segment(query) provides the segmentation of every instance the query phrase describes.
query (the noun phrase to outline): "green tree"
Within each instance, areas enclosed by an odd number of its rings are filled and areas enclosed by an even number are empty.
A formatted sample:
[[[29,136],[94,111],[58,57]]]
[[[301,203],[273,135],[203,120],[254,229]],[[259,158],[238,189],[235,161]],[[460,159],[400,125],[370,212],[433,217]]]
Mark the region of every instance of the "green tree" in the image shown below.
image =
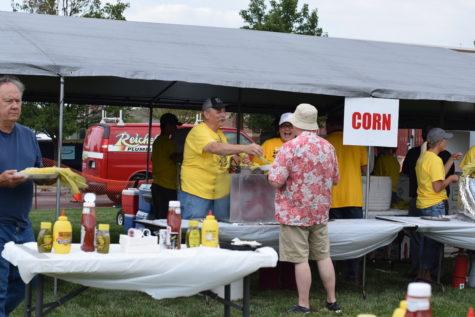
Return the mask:
[[[124,11],[129,7],[129,3],[118,0],[114,3],[108,2],[104,4],[99,0],[11,0],[13,11],[19,11],[40,14],[57,15],[76,16],[107,19],[125,20]],[[57,103],[46,103],[30,102],[24,104],[22,112],[21,122],[38,132],[43,132],[51,138],[56,145],[59,132],[59,108]],[[101,110],[106,110],[109,117],[118,115],[120,108],[107,106],[90,106],[66,104],[64,108],[63,133],[63,137],[66,138],[76,134],[77,136],[81,135],[83,131],[93,123],[98,123],[101,118]],[[60,10],[59,3],[63,3],[62,11]],[[127,117],[127,111],[124,116]]]
[[[267,9],[266,0],[251,0],[247,10],[241,10],[240,15],[243,19],[246,25],[241,28],[248,29],[266,31],[299,34],[317,36],[327,35],[323,33],[322,28],[318,27],[318,9],[310,10],[308,4],[303,4],[302,8],[299,10],[298,0],[269,0],[270,9]]]
[[[13,11],[18,11],[42,14],[57,15],[76,16],[95,18],[121,20],[125,20],[123,13],[130,5],[129,3],[118,0],[114,3],[107,2],[102,4],[101,0],[20,0],[11,0]],[[60,7],[59,3],[63,3],[63,7]]]

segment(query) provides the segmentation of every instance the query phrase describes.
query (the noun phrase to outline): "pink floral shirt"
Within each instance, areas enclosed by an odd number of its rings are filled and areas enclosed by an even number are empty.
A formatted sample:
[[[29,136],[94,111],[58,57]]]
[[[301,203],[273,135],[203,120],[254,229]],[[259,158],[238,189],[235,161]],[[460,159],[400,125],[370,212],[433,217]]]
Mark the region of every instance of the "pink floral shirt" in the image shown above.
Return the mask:
[[[328,220],[328,214],[331,204],[332,185],[339,181],[338,163],[334,148],[329,142],[318,136],[316,132],[304,131],[294,139],[283,144],[275,159],[268,176],[269,180],[284,185],[276,190],[275,203],[275,219],[282,224],[298,226],[311,226],[315,224],[326,224]]]

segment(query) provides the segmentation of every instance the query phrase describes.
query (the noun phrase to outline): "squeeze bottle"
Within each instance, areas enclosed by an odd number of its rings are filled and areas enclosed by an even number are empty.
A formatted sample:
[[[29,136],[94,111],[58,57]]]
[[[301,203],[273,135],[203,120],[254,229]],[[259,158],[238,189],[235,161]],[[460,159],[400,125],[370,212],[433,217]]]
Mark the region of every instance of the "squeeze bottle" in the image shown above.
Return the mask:
[[[96,196],[92,193],[86,193],[84,196],[84,201],[82,214],[81,219],[81,250],[87,252],[93,252],[95,249],[96,217],[95,216],[95,202]]]
[[[202,237],[201,242],[202,246],[211,247],[219,247],[219,228],[218,223],[215,217],[210,210],[208,214],[202,224]]]
[[[72,228],[71,224],[65,214],[64,208],[54,225],[53,230],[53,249],[54,253],[59,254],[65,254],[70,253],[71,248],[72,236]]]

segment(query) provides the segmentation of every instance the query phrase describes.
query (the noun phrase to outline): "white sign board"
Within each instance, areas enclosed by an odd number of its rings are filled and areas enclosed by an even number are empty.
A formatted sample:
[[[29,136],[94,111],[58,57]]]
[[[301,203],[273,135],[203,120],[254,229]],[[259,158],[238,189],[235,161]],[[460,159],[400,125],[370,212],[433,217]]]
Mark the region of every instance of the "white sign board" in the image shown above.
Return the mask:
[[[348,145],[370,146],[397,147],[398,127],[399,100],[391,99],[369,98],[345,98],[344,121],[344,129],[343,144]]]

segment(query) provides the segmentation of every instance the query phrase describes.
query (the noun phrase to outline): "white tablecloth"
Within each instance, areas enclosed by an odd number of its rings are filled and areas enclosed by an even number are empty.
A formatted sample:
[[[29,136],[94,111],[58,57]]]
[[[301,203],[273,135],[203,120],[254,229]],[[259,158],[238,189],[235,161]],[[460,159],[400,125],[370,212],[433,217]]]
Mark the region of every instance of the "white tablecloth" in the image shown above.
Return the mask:
[[[331,246],[331,255],[334,260],[340,260],[360,257],[383,246],[390,244],[404,227],[402,224],[398,223],[372,219],[355,219],[339,220],[341,219],[328,222],[329,237]],[[279,225],[253,224],[237,224],[225,223],[219,222],[220,236],[220,241],[229,241],[236,237],[242,240],[255,240],[260,242],[264,245],[278,249],[279,233]],[[166,226],[166,220],[148,220],[139,222],[151,224],[157,226]],[[188,223],[187,219],[182,221],[182,227],[186,228]]]
[[[378,216],[378,219],[387,220],[411,226],[417,226],[417,231],[428,237],[438,241],[442,243],[456,247],[473,250],[475,250],[475,223],[471,222],[462,221],[452,216],[447,216],[451,221],[434,221],[421,219],[420,217],[400,217]]]
[[[36,274],[42,274],[90,287],[110,289],[135,290],[144,292],[157,299],[193,295],[205,290],[213,289],[219,286],[229,284],[248,275],[262,267],[275,267],[277,262],[277,253],[271,248],[262,248],[255,251],[233,251],[216,248],[208,248],[204,247],[178,250],[168,250],[152,253],[129,254],[121,252],[119,245],[111,245],[110,254],[86,253],[81,251],[78,244],[73,244],[71,253],[66,255],[38,253],[36,243],[30,243],[19,245],[10,242],[5,245],[2,256],[14,265],[18,267],[22,278],[25,283],[29,283]]]

